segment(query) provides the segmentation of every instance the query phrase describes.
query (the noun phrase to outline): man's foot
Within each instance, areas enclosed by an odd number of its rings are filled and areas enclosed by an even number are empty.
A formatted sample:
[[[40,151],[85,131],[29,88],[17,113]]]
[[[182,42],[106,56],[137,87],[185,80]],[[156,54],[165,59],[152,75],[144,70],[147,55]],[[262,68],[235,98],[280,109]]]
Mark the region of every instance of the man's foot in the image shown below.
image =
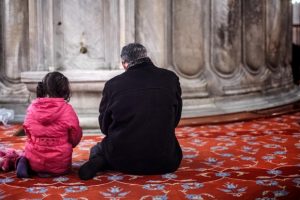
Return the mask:
[[[29,163],[27,159],[25,158],[27,157],[22,157],[24,156],[20,157],[19,162],[18,160],[16,172],[18,178],[28,178],[30,177],[29,172]]]
[[[81,166],[78,173],[81,180],[87,180],[91,179],[96,176],[97,172],[98,172],[103,168],[104,164],[103,159],[99,158],[92,158]]]

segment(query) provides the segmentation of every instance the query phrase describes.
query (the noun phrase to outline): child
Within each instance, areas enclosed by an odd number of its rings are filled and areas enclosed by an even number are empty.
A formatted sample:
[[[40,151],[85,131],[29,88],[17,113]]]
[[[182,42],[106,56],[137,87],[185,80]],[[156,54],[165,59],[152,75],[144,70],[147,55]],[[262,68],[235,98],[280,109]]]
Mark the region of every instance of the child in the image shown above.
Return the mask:
[[[25,120],[23,125],[27,138],[25,146],[25,152],[24,156],[20,158],[17,164],[17,177],[22,178],[27,178],[33,173],[37,173],[40,177],[62,175],[70,172],[72,161],[72,149],[80,142],[82,135],[82,131],[79,125],[78,118],[72,107],[68,102],[70,98],[69,80],[62,74],[58,72],[51,72],[44,77],[43,81],[38,83],[37,90],[37,99],[34,100],[28,108]]]

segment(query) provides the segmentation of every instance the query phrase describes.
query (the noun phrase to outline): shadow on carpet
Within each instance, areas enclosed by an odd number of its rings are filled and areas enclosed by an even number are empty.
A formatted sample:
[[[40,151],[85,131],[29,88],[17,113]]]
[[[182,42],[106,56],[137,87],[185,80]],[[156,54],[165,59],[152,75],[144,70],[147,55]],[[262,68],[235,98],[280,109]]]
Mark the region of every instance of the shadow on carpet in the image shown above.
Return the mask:
[[[99,173],[93,180],[81,181],[77,175],[78,168],[87,160],[90,148],[102,139],[101,135],[85,135],[79,145],[74,149],[73,158],[73,169],[71,174],[54,178],[41,178],[35,177],[27,179],[17,179],[14,172],[5,173],[0,171],[0,199],[62,199],[66,200],[85,199],[104,199],[119,200],[123,199],[164,200],[189,199],[193,200],[210,199],[230,200],[235,199],[278,200],[283,199],[300,199],[300,127],[298,123],[300,119],[300,112],[279,117],[242,122],[217,125],[206,125],[194,127],[182,127],[175,130],[183,150],[184,156],[180,169],[175,173],[153,176],[136,176],[113,172]],[[25,137],[17,137],[13,135],[20,129],[20,125],[13,125],[9,128],[0,127],[0,148],[8,148],[23,149]]]

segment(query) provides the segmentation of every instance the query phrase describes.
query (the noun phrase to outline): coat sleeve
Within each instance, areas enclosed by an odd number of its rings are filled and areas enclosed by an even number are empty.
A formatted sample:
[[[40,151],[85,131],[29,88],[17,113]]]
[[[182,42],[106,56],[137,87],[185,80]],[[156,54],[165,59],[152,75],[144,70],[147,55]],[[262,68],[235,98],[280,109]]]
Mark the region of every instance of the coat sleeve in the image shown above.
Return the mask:
[[[100,112],[98,119],[100,128],[103,134],[107,135],[108,133],[108,129],[111,123],[112,123],[111,114],[111,113],[108,108],[109,104],[109,97],[108,86],[106,82],[104,89],[103,90],[102,97],[99,108],[99,114]]]
[[[177,76],[177,81],[176,86],[177,84],[176,88],[177,86],[176,90],[176,94],[177,106],[175,120],[175,127],[177,126],[181,118],[182,109],[182,105],[181,90],[179,79]]]
[[[69,110],[69,118],[70,116],[69,123],[70,121],[69,128],[69,141],[72,145],[73,148],[77,146],[80,141],[82,137],[82,130],[79,124],[79,121],[77,115],[72,107],[70,105]]]

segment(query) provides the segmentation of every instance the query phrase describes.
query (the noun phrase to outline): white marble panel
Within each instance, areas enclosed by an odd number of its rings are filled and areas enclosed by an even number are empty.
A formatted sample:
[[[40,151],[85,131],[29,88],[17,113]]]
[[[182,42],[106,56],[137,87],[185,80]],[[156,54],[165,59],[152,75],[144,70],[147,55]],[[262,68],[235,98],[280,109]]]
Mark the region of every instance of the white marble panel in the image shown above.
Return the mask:
[[[257,0],[253,0],[249,1],[243,1],[243,31],[244,39],[243,41],[244,65],[249,72],[253,74],[257,74],[264,70],[266,65],[265,44],[266,44],[265,29],[265,14],[266,16],[265,10],[266,8],[265,1]]]
[[[209,24],[205,22],[206,18],[205,15],[209,14],[210,2],[206,0],[202,1],[194,0],[185,1],[179,0],[174,0],[172,13],[173,19],[173,38],[172,42],[173,52],[173,63],[176,67],[183,75],[190,76],[195,76],[200,74],[205,66],[205,34],[209,29]]]
[[[234,76],[236,70],[240,67],[241,61],[241,29],[242,31],[241,22],[241,1],[229,0],[212,0],[212,19],[211,23],[212,27],[212,44],[211,48],[212,52],[212,62],[211,66],[219,76],[229,78]]]
[[[286,1],[267,1],[266,27],[267,37],[267,63],[268,67],[272,70],[279,70],[280,66],[286,65],[286,51],[288,51],[288,46],[287,42],[287,38],[289,38],[286,30],[290,30],[289,25],[291,20],[289,15],[290,7],[290,2]]]
[[[28,21],[28,9],[26,0],[22,1],[14,0],[5,0],[1,12],[3,12],[3,37],[4,41],[2,42],[3,46],[3,55],[4,67],[3,71],[4,71],[6,77],[13,80],[19,80],[21,71],[25,71],[28,67]]]
[[[58,29],[60,35],[61,43],[56,50],[56,55],[62,57],[61,63],[56,64],[64,69],[96,69],[101,67],[105,60],[105,52],[104,33],[105,29],[104,20],[104,6],[103,0],[69,0],[67,1],[62,1],[60,5],[61,18],[60,21],[56,20],[55,29]]]
[[[167,32],[168,0],[144,0],[140,1],[138,0],[135,4],[135,34],[136,42],[142,43],[148,49],[150,57],[153,59],[154,63],[161,67],[166,67],[167,49]]]

